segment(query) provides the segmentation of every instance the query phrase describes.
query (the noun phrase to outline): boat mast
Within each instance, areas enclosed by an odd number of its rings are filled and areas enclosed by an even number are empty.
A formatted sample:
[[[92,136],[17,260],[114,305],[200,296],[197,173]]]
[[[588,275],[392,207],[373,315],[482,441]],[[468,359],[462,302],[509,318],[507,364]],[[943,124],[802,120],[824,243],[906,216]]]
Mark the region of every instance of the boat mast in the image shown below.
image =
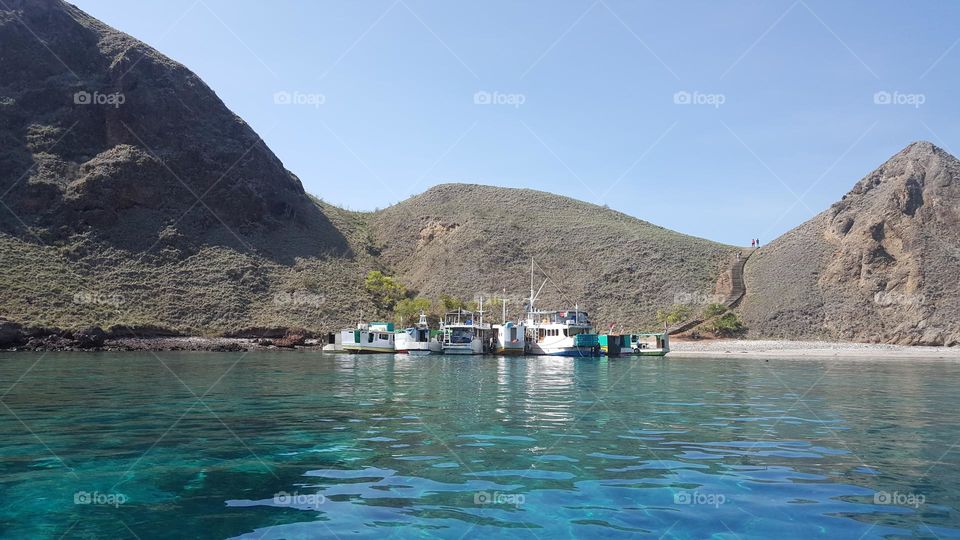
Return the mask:
[[[501,300],[502,302],[502,324],[506,324],[507,320],[506,309],[506,292],[504,287],[503,291],[503,295]]]
[[[479,324],[482,328],[483,320],[483,297],[484,296],[480,295],[479,300]]]
[[[534,260],[535,259],[531,258],[531,263],[530,286],[530,299],[528,308],[528,312],[533,312],[534,297],[535,293],[534,292]]]

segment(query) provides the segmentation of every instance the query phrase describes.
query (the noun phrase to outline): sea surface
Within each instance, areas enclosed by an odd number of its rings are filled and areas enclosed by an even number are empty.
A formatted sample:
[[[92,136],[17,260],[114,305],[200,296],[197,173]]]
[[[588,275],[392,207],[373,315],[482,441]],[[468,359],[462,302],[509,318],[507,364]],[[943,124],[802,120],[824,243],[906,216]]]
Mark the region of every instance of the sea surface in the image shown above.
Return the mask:
[[[0,538],[515,538],[528,539],[581,538],[960,538],[960,363],[937,360],[590,359],[552,358],[353,356],[304,352],[268,353],[0,353]]]

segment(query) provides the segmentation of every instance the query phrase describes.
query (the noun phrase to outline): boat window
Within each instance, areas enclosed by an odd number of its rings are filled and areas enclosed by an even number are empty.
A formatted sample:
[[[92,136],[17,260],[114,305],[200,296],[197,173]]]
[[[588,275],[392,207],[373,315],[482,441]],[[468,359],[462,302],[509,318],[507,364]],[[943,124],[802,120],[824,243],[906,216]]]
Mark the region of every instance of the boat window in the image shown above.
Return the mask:
[[[515,327],[511,327],[510,330],[510,340],[512,341],[516,341],[517,339],[517,328]]]
[[[374,334],[372,333],[368,333],[368,343],[372,343],[374,339]]]

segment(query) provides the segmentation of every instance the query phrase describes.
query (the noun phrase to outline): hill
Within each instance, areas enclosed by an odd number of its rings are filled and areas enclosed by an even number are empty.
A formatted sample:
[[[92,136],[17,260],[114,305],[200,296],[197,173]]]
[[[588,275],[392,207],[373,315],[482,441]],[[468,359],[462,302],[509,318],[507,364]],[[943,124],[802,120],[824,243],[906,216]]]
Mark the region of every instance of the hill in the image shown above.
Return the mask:
[[[957,268],[960,258],[960,160],[928,142],[914,142],[857,183],[841,201],[752,255],[746,266],[747,295],[739,308],[754,337],[832,339],[922,345],[954,345],[960,342],[960,285]]]
[[[537,191],[466,184],[442,184],[374,215],[371,222],[382,262],[413,288],[430,297],[445,293],[471,298],[478,294],[503,296],[505,288],[512,315],[520,315],[524,299],[529,296],[531,258],[537,262],[535,285],[538,289],[547,274],[552,279],[544,288],[538,306],[545,308],[569,308],[578,304],[589,311],[600,328],[614,322],[630,329],[657,327],[653,317],[657,309],[673,304],[677,298],[686,299],[702,297],[712,293],[722,269],[728,264],[734,248],[671,231],[609,209],[565,197]]]

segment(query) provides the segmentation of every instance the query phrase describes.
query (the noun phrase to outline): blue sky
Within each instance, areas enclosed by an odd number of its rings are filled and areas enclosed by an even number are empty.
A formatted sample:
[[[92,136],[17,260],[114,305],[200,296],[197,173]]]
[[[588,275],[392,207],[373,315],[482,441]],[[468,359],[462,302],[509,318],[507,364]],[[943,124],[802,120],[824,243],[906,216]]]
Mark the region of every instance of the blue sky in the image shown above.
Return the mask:
[[[291,1],[167,0],[163,1],[73,0],[80,8],[162,51],[200,75],[232,110],[249,122],[310,193],[356,211],[382,208],[439,183],[454,181],[539,189],[598,203],[680,232],[740,245],[757,236],[767,242],[837,201],[855,182],[913,140],[929,140],[951,151],[960,135],[960,108],[955,106],[960,60],[960,4],[951,2],[829,2],[825,1],[663,2],[610,0],[461,2],[433,0]]]

